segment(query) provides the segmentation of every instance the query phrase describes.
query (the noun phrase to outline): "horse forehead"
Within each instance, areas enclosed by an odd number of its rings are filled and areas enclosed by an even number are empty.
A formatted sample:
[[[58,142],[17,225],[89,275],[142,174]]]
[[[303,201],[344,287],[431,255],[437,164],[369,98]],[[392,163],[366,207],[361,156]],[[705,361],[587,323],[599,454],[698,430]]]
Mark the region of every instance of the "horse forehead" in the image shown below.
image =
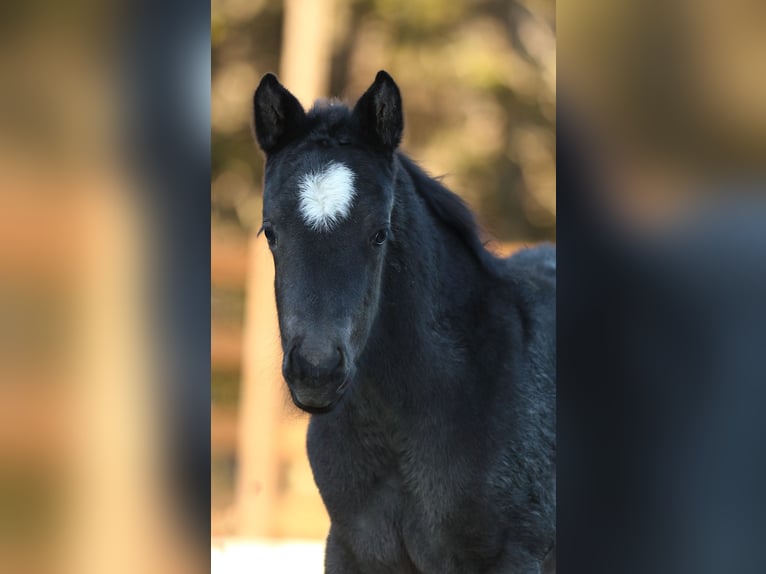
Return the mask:
[[[357,193],[356,189],[357,177],[351,167],[342,161],[332,160],[323,163],[317,167],[309,167],[297,176],[298,209],[304,223],[314,231],[329,231],[348,216]]]

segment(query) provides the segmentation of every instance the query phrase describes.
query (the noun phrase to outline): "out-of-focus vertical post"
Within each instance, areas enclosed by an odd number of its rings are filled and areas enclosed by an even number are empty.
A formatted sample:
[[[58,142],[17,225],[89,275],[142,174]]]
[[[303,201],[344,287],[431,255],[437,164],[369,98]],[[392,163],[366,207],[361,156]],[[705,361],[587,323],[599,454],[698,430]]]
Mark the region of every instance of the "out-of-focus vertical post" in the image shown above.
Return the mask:
[[[278,484],[278,471],[274,435],[277,428],[281,397],[278,365],[274,359],[277,353],[278,331],[273,291],[273,264],[265,240],[252,233],[249,243],[245,325],[244,330],[242,390],[240,396],[238,455],[237,508],[238,534],[244,536],[270,536],[273,530]]]
[[[310,106],[317,97],[327,94],[329,82],[333,32],[332,24],[335,18],[336,0],[316,0],[309,2],[302,0],[285,0],[285,11],[283,31],[283,40],[280,76],[281,80],[305,107]]]

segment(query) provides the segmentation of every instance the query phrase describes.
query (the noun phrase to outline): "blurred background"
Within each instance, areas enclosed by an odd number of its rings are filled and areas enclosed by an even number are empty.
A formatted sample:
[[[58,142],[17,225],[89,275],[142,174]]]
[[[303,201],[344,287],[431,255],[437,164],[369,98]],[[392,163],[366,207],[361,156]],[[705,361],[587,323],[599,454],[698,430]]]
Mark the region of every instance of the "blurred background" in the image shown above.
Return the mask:
[[[269,572],[267,547],[292,548],[279,554],[280,571],[321,572],[322,546],[330,524],[313,481],[305,451],[306,415],[299,414],[287,398],[280,372],[281,356],[273,300],[273,266],[264,239],[253,236],[261,222],[263,160],[251,132],[252,95],[263,73],[274,72],[307,109],[319,97],[337,97],[352,105],[372,82],[379,68],[390,72],[401,89],[405,115],[404,151],[468,202],[486,231],[506,251],[517,245],[555,239],[556,208],[555,135],[556,74],[554,0],[451,0],[213,0],[211,7],[212,84],[211,97],[212,165],[211,184],[212,388],[212,526],[214,567],[237,568],[237,564],[263,564],[262,572]]]
[[[70,2],[11,0],[0,7],[0,435],[0,573],[183,573],[208,571],[209,495],[209,8],[206,2],[185,1],[181,7],[156,2],[149,13],[144,4],[89,0]]]
[[[558,65],[557,196],[559,211],[557,230],[557,390],[558,444],[557,491],[558,563],[562,569],[594,573],[757,573],[763,571],[763,542],[766,538],[766,451],[763,447],[766,368],[766,84],[766,3],[758,0],[638,0],[623,2],[604,0],[559,1],[557,8]]]
[[[677,216],[712,199],[733,194],[745,187],[757,186],[764,181],[766,149],[766,35],[760,33],[766,21],[766,4],[757,0],[746,0],[693,2],[684,0],[611,3],[607,0],[588,0],[580,2],[559,2],[557,12],[559,42],[567,49],[559,51],[559,100],[565,107],[558,116],[577,129],[578,141],[601,190],[597,201],[624,225],[674,221]]]

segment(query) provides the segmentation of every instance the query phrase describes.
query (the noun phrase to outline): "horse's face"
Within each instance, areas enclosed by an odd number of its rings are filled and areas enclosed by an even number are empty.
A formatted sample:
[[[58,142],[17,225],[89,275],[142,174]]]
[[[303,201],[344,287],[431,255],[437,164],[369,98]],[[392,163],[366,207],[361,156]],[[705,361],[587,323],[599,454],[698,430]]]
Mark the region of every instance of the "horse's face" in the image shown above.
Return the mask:
[[[393,154],[402,131],[401,104],[398,90],[388,74],[381,73],[352,111],[340,106],[305,113],[296,99],[269,74],[261,82],[254,99],[256,138],[267,156],[262,228],[274,258],[276,298],[283,351],[283,373],[296,406],[313,413],[328,411],[338,402],[354,376],[356,362],[366,345],[379,305],[384,260],[391,237],[390,221],[394,198]]]
[[[269,165],[265,181],[263,228],[275,262],[275,288],[283,352],[283,372],[295,404],[307,410],[324,410],[333,406],[352,377],[356,359],[363,349],[377,312],[383,264],[390,232],[390,217],[393,198],[389,172],[367,165],[343,149],[341,154],[328,150],[316,150],[308,153],[295,151]]]

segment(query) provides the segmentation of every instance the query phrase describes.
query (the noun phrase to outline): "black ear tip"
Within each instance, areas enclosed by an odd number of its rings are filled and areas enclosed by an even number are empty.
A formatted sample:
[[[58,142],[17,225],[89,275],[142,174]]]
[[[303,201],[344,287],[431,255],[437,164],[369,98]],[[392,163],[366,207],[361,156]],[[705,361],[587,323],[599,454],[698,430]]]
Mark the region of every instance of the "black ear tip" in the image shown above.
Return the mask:
[[[273,88],[281,85],[276,75],[270,72],[262,77],[258,87],[258,89],[263,88]]]
[[[385,70],[381,70],[377,72],[375,79],[375,83],[387,83],[396,84],[390,74],[388,74]]]

